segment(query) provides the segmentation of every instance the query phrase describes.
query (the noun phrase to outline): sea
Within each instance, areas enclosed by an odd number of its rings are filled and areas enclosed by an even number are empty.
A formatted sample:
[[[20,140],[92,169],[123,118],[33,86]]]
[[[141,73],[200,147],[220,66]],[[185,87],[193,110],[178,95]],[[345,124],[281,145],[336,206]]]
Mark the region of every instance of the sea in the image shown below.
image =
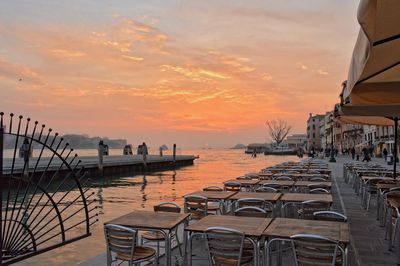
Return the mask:
[[[183,167],[172,170],[159,171],[142,174],[134,174],[117,177],[108,176],[100,179],[93,179],[92,184],[92,189],[97,199],[99,217],[99,221],[92,226],[92,236],[20,262],[15,265],[76,265],[104,252],[105,252],[105,244],[103,228],[103,223],[135,210],[152,210],[153,205],[163,202],[174,202],[183,206],[183,195],[210,186],[221,186],[224,181],[238,177],[247,173],[256,172],[263,168],[287,161],[299,161],[297,156],[267,156],[260,154],[256,157],[244,153],[244,150],[226,149],[208,149],[194,149],[188,150],[180,149],[178,153],[188,155],[198,155],[200,159],[196,159],[193,165]],[[75,150],[79,156],[92,156],[97,154],[97,150]],[[110,149],[110,155],[120,155],[122,151]]]

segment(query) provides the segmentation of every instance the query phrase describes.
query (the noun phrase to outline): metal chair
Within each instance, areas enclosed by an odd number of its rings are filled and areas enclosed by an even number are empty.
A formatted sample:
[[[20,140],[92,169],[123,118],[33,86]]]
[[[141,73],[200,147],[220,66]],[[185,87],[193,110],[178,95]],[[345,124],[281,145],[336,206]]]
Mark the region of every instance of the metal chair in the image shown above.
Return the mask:
[[[299,217],[303,219],[313,219],[313,213],[319,211],[326,211],[330,209],[330,203],[316,200],[307,200],[309,201],[304,201],[301,203],[301,207],[299,211],[298,212]]]
[[[287,176],[280,176],[275,179],[275,180],[280,181],[278,180],[285,181],[293,181],[293,179],[291,177]]]
[[[246,207],[242,207],[234,211],[234,215],[236,216],[253,217],[264,218],[268,217],[268,212],[265,210],[257,207],[253,207],[250,206]]]
[[[313,215],[314,220],[330,221],[343,222],[347,222],[347,217],[344,215],[340,213],[332,211],[317,211],[319,212],[314,212]]]
[[[147,231],[141,235],[141,243],[142,245],[147,242],[156,242],[157,244],[157,253],[156,260],[157,264],[158,264],[160,252],[160,243],[165,242],[166,239],[165,234],[159,231]],[[157,212],[165,212],[180,213],[181,209],[176,203],[170,202],[164,202],[157,205],[153,206],[154,211]],[[179,240],[177,230],[179,229],[175,227],[175,231],[171,234],[171,240],[176,240],[178,248],[179,248],[180,255],[183,256],[182,249]]]
[[[210,186],[202,189],[204,190],[202,191],[223,191],[223,188],[216,186]]]
[[[309,234],[299,234],[289,237],[292,241],[292,245],[295,261],[295,266],[302,265],[329,265],[334,266],[339,264],[346,265],[347,258],[345,250],[340,246],[339,242],[322,236]]]
[[[281,192],[282,188],[282,185],[277,183],[271,183],[269,184],[265,184],[261,187],[266,188],[272,188],[276,190],[278,191],[276,192]]]
[[[377,184],[383,179],[379,178],[373,178],[369,179],[365,182],[363,190],[362,199],[363,204],[367,211],[369,210],[370,204],[371,199],[372,195],[377,195],[378,191]],[[366,199],[366,203],[365,201]]]
[[[272,217],[274,214],[274,205],[270,202],[268,202],[260,198],[242,198],[236,201],[236,206],[234,209],[234,210],[239,209],[243,207],[254,207],[262,209],[266,211],[267,212],[272,213]]]
[[[326,184],[320,183],[316,183],[314,184],[310,184],[307,186],[309,191],[313,190],[314,189],[320,188],[324,189],[328,191],[330,191],[330,186]]]
[[[327,179],[326,179],[322,177],[313,177],[309,179],[309,181],[314,182],[327,182]]]
[[[278,193],[278,189],[271,187],[267,186],[263,186],[258,188],[257,187],[256,192],[271,193]]]
[[[309,193],[312,194],[330,194],[330,191],[327,190],[323,188],[317,188],[309,190]]]
[[[107,265],[110,266],[113,262],[122,261],[127,261],[129,266],[143,262],[152,260],[156,257],[156,252],[153,248],[140,246],[136,245],[137,231],[133,229],[118,225],[110,224],[106,224],[104,227],[105,236],[107,245]]]
[[[247,175],[243,175],[245,176],[240,176],[235,179],[239,180],[248,180],[252,179],[252,177]]]
[[[184,212],[190,214],[190,220],[198,220],[208,215],[208,198],[203,196],[197,195],[188,195],[184,197]]]
[[[209,261],[210,265],[216,266],[225,265],[238,265],[236,266],[245,265],[251,265],[253,261],[254,257],[254,253],[249,250],[243,248],[245,238],[244,233],[230,228],[218,227],[211,227],[206,229],[205,233],[206,239],[207,248],[209,256]]]
[[[241,184],[238,182],[225,182],[224,185],[224,190],[227,191],[240,191],[241,189]]]
[[[218,200],[210,200],[208,204],[208,211],[211,212],[215,212],[216,215],[218,211],[221,211],[221,202]],[[216,192],[223,191],[223,188],[216,186],[210,186],[202,189],[204,190],[202,191],[212,191]]]

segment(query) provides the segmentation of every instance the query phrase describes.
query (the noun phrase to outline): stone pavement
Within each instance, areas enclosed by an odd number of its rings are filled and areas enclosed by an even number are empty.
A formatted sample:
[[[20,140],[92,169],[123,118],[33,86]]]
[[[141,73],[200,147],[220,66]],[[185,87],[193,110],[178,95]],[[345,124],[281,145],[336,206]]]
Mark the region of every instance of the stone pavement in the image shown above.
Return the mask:
[[[366,211],[361,205],[360,197],[356,195],[351,184],[346,184],[343,179],[343,163],[350,160],[348,156],[339,156],[336,163],[330,163],[330,167],[333,171],[333,178],[335,185],[332,192],[334,197],[334,209],[338,210],[342,209],[344,214],[348,217],[348,221],[350,226],[351,244],[352,246],[349,253],[349,265],[358,265],[363,266],[376,265],[396,265],[396,253],[393,251],[388,251],[388,241],[384,239],[385,233],[385,229],[381,227],[376,219],[376,198],[372,199],[369,211]],[[384,160],[377,158],[373,158],[373,162],[384,165]]]

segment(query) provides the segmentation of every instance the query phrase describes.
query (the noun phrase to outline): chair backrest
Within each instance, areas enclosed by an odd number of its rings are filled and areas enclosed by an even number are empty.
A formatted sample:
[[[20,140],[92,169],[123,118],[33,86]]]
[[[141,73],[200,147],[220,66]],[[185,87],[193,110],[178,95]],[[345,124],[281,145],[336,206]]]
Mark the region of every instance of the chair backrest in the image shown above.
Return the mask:
[[[309,170],[308,173],[311,174],[320,174],[322,173],[318,170],[314,169],[313,170]]]
[[[300,174],[300,172],[299,171],[289,170],[290,171],[285,171],[285,174]]]
[[[252,178],[250,176],[244,175],[245,176],[240,176],[235,179],[239,180],[249,180]]]
[[[265,186],[263,186],[258,188],[257,187],[256,192],[271,193],[278,193],[278,189],[271,187]]]
[[[257,173],[249,173],[245,174],[246,177],[252,179],[258,179],[259,178],[259,174]]]
[[[246,207],[250,206],[253,207],[257,207],[263,209],[265,208],[265,200],[258,198],[241,198],[236,201],[236,204],[237,208]]]
[[[330,191],[327,190],[323,188],[317,188],[309,190],[309,193],[312,194],[330,194]]]
[[[276,180],[281,180],[292,181],[293,179],[291,177],[287,176],[280,176],[275,179]]]
[[[248,206],[246,207],[242,207],[234,211],[234,215],[237,216],[251,217],[266,218],[268,215],[267,211],[263,209],[256,207]]]
[[[377,184],[381,181],[383,180],[380,178],[371,178],[366,181],[367,186],[367,190],[373,192],[377,191]]]
[[[111,258],[111,251],[116,253],[126,255],[123,257],[127,257],[133,260],[134,251],[136,242],[137,231],[133,229],[118,225],[109,224],[104,225],[104,229],[107,247],[107,255],[108,259]]]
[[[310,200],[306,201],[303,201],[301,204],[301,213],[300,211],[301,218],[306,219],[313,219],[313,213],[319,211],[326,211],[330,209],[330,203],[328,202],[319,201],[315,200]]]
[[[241,184],[238,182],[225,182],[224,185],[224,190],[227,191],[240,191],[241,189]]]
[[[209,255],[210,265],[226,265],[227,261],[231,263],[228,265],[240,265],[242,258],[244,237],[244,233],[230,228],[218,227],[210,227],[205,230],[206,239]]]
[[[204,190],[202,191],[223,191],[223,188],[216,186],[210,186],[202,189]]]
[[[339,258],[339,254],[344,254],[338,242],[322,236],[317,235],[305,234],[300,234],[291,236],[293,250],[295,255],[295,259],[296,265],[330,265],[335,266]]]
[[[282,187],[282,185],[277,183],[270,183],[268,184],[264,184],[263,187],[266,188],[273,188],[277,190],[280,190]]]
[[[208,212],[208,198],[203,196],[197,195],[188,195],[184,197],[184,209],[185,213],[189,213],[193,215],[191,217],[196,219],[198,218],[202,218],[206,216]]]
[[[347,217],[344,215],[340,213],[332,211],[317,211],[319,212],[314,212],[313,215],[314,220],[330,221],[343,222],[347,222]]]
[[[315,189],[317,188],[321,188],[325,189],[329,191],[330,190],[330,186],[326,184],[320,183],[316,183],[314,184],[310,184],[307,186],[309,190]]]
[[[327,180],[327,179],[320,177],[313,177],[309,179],[311,182],[326,182]]]
[[[167,212],[180,213],[181,209],[180,206],[173,202],[164,202],[157,205],[153,206],[154,211],[157,212]]]

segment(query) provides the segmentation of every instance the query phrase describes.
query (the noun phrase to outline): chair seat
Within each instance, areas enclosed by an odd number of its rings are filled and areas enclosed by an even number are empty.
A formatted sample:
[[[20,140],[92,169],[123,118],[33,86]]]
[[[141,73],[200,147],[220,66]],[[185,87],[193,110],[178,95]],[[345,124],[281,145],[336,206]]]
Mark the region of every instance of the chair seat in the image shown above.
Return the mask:
[[[217,264],[226,265],[230,265],[234,266],[238,265],[238,261],[235,259],[227,258],[220,256],[214,256],[214,260]],[[253,254],[251,251],[243,250],[241,261],[240,265],[244,265],[249,264],[253,261]]]
[[[141,235],[142,238],[147,240],[156,241],[164,241],[165,239],[165,235],[163,233],[156,231],[148,231],[150,232],[146,232]]]
[[[153,248],[140,246],[135,246],[134,254],[133,255],[133,259],[134,261],[141,260],[149,258],[153,256],[155,256],[156,252]],[[119,260],[130,261],[131,259],[131,258],[130,254],[121,253],[117,253],[117,254],[116,258]]]

